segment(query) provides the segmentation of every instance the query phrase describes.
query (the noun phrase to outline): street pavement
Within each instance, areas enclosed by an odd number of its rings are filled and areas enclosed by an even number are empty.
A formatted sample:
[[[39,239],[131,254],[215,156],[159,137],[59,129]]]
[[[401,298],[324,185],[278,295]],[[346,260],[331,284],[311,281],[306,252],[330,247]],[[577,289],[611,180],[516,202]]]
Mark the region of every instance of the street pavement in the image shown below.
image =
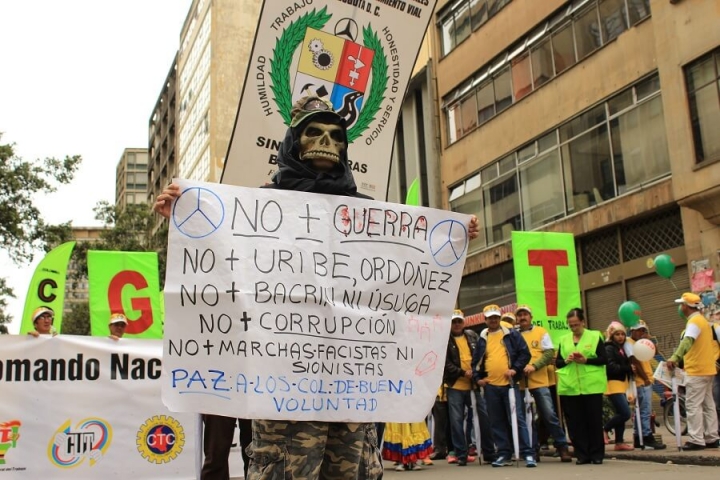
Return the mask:
[[[424,467],[419,471],[394,472],[392,463],[386,462],[383,480],[427,480],[432,479],[455,480],[476,480],[487,475],[495,476],[499,480],[550,480],[576,478],[586,480],[632,479],[637,480],[675,480],[679,478],[692,476],[705,479],[715,478],[720,470],[712,466],[697,466],[608,459],[601,465],[585,465],[579,466],[574,463],[562,463],[556,458],[543,458],[536,469],[527,469],[522,461],[519,466],[494,468],[487,464],[480,466],[477,462],[463,467],[447,463],[446,461],[436,461],[433,466]]]

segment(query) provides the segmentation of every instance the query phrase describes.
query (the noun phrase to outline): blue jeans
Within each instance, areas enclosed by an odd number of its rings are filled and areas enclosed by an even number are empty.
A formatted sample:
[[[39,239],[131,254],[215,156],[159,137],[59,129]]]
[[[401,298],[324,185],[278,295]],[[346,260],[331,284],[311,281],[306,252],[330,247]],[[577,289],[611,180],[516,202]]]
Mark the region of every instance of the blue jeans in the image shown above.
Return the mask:
[[[553,404],[552,395],[548,387],[539,387],[530,390],[535,402],[539,415],[553,440],[553,444],[555,448],[566,447],[568,443],[564,431],[561,426]],[[533,429],[533,446],[536,451],[539,447],[537,437],[537,429]]]
[[[606,432],[615,431],[615,443],[618,444],[624,442],[625,423],[630,419],[631,413],[626,395],[622,393],[607,395],[615,411],[615,415],[605,424],[604,429]]]
[[[478,412],[478,417],[480,429],[481,443],[481,448],[483,456],[490,457],[494,455],[494,447],[491,432],[491,428],[485,403],[485,401],[479,391],[459,390],[448,388],[447,395],[451,436],[454,452],[459,459],[467,459],[468,445],[466,440],[465,425],[465,410],[472,411],[471,394],[475,395]]]
[[[652,396],[653,394],[652,385],[645,386],[637,386],[637,391],[640,414],[642,433],[643,438],[652,435],[651,417],[652,411]],[[634,418],[634,435],[639,438],[639,433],[637,427],[637,422]]]
[[[510,402],[509,397],[511,386],[501,386],[485,385],[485,394],[493,439],[498,451],[498,455],[507,459],[511,458],[514,450]],[[535,456],[530,443],[526,424],[522,398],[518,386],[513,387],[515,400],[520,453],[522,457]]]

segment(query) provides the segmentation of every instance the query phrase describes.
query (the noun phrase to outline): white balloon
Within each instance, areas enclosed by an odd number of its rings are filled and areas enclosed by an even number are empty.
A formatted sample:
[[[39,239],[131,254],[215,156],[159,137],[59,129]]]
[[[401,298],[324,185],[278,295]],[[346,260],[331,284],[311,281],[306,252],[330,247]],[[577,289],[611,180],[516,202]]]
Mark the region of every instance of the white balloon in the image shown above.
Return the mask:
[[[647,339],[639,339],[633,346],[633,353],[636,359],[640,361],[648,361],[654,357],[656,350],[655,346],[653,342]]]

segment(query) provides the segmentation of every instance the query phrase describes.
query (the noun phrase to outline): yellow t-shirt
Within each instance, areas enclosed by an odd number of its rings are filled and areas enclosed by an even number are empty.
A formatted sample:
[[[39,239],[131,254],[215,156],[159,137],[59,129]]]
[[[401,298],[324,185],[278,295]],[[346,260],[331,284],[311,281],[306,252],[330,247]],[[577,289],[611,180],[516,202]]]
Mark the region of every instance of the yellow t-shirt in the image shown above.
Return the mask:
[[[646,386],[652,384],[654,372],[651,365],[649,360],[640,362],[643,371],[649,380],[647,383],[643,378],[638,375],[635,375],[636,386]],[[636,342],[633,339],[628,337],[626,341],[632,345]]]
[[[533,364],[542,357],[544,351],[553,348],[552,342],[547,331],[542,327],[534,325],[531,329],[520,332],[524,339],[531,353],[531,359],[529,364]],[[549,386],[548,374],[547,367],[543,367],[528,376],[529,389]]]
[[[692,376],[707,376],[716,374],[715,361],[717,358],[717,352],[712,343],[717,343],[713,338],[711,326],[707,320],[698,312],[690,314],[685,331],[685,335],[694,338],[694,343],[684,357],[685,374]]]
[[[489,384],[495,386],[504,386],[509,384],[509,380],[505,375],[509,368],[509,361],[507,352],[503,342],[504,334],[502,328],[495,332],[487,332],[487,346],[485,356],[485,368],[488,374],[487,379]]]
[[[459,351],[461,368],[466,371],[471,370],[472,355],[467,341],[465,335],[458,336],[454,336],[455,341]],[[463,377],[458,378],[451,388],[458,390],[471,390],[471,380],[463,376]]]

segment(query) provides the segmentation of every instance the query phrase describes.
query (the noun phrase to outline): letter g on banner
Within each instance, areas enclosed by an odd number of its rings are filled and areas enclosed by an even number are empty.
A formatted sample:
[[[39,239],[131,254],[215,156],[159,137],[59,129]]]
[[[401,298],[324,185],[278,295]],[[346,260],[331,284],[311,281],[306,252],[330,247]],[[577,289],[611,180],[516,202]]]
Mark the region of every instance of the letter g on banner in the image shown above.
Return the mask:
[[[123,313],[128,319],[128,325],[126,331],[129,334],[139,334],[144,332],[150,328],[154,321],[150,297],[135,297],[131,299],[131,305],[133,309],[141,311],[140,318],[133,320],[127,315],[123,306],[123,291],[126,286],[130,285],[135,288],[135,291],[149,287],[148,283],[144,276],[139,272],[130,270],[124,270],[115,275],[110,281],[108,289],[108,301],[111,313]]]

